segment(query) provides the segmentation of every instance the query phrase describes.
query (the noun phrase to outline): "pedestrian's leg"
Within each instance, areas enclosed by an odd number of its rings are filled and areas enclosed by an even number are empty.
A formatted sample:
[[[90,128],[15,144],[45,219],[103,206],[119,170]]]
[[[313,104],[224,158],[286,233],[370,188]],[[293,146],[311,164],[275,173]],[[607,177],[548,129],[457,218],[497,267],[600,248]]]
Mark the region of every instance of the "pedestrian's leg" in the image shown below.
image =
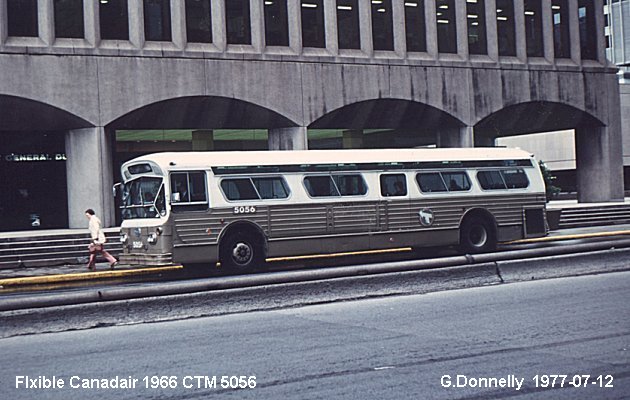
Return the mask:
[[[118,263],[115,257],[114,257],[109,253],[105,250],[102,250],[101,254],[106,258],[110,265],[110,268],[114,268],[117,264]]]
[[[88,269],[93,270],[95,269],[95,265],[96,253],[94,252],[90,252],[89,260],[88,265]]]

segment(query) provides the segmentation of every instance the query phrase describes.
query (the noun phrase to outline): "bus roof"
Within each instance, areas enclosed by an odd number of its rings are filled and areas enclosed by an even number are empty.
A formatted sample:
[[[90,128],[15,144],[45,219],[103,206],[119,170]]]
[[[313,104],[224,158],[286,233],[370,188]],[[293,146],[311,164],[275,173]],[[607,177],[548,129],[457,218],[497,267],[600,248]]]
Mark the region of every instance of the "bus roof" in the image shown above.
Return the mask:
[[[135,164],[144,161],[153,161],[164,170],[172,168],[198,168],[242,166],[325,164],[375,163],[388,162],[426,162],[492,160],[511,160],[528,159],[532,157],[531,153],[519,149],[507,148],[487,147],[489,148],[433,148],[411,149],[357,149],[335,150],[304,150],[282,151],[223,151],[201,152],[168,152],[148,154],[126,162],[124,166]]]

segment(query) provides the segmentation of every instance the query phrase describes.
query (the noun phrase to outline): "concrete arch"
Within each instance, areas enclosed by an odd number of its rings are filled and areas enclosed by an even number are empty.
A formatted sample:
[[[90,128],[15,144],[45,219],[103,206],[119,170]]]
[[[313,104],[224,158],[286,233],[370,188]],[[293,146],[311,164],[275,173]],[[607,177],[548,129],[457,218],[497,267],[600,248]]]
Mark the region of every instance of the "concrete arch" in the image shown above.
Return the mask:
[[[623,179],[622,163],[619,157],[619,152],[614,150],[618,145],[614,127],[609,127],[599,119],[591,114],[574,106],[557,102],[541,101],[531,101],[508,106],[489,115],[479,121],[474,127],[474,141],[476,146],[493,145],[497,137],[573,129],[575,133],[576,179],[579,202],[595,202],[623,199],[622,183]]]
[[[106,128],[117,129],[266,129],[295,127],[299,125],[282,114],[259,105],[241,99],[216,96],[184,96],[157,101],[133,110],[112,120],[106,124]]]
[[[475,139],[493,139],[498,137],[543,132],[582,128],[583,127],[604,127],[604,123],[594,116],[573,106],[557,102],[541,101],[530,101],[507,106],[481,119],[474,127]]]
[[[385,128],[396,129],[434,129],[440,126],[457,127],[465,126],[462,121],[443,110],[417,101],[394,98],[378,98],[351,103],[331,111],[322,116],[310,124],[308,128],[317,129],[331,128],[336,129],[342,128],[351,129],[381,129]]]
[[[2,122],[0,125],[0,131],[34,131],[38,130],[63,131],[92,127],[95,125],[78,116],[61,108],[39,101],[23,97],[0,94],[0,119]]]
[[[323,115],[309,125],[308,129],[345,129],[349,139],[353,136],[359,138],[361,147],[373,148],[378,147],[413,147],[432,144],[448,145],[452,135],[456,137],[455,142],[460,139],[459,134],[466,126],[460,119],[441,109],[418,101],[396,98],[380,98],[358,101],[338,108]],[[381,133],[371,134],[362,138],[362,130],[386,130]]]

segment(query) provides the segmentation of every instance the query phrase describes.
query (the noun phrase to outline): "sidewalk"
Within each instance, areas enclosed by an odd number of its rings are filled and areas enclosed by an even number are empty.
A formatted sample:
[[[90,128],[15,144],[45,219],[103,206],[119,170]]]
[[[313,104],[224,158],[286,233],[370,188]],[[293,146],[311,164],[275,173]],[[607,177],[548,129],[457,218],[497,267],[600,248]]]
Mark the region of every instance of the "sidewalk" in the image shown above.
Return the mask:
[[[0,270],[0,288],[33,284],[50,284],[62,282],[81,281],[86,281],[98,279],[110,279],[181,270],[183,266],[179,265],[158,267],[127,266],[121,265],[111,270],[108,263],[104,262],[97,263],[95,272],[87,269],[87,256],[86,263],[82,264],[45,267],[38,267],[20,268]],[[558,230],[550,232],[548,237],[522,240],[511,243],[518,244],[534,244],[540,242],[554,242],[598,238],[603,240],[617,236],[630,236],[630,224],[621,225],[601,226]]]

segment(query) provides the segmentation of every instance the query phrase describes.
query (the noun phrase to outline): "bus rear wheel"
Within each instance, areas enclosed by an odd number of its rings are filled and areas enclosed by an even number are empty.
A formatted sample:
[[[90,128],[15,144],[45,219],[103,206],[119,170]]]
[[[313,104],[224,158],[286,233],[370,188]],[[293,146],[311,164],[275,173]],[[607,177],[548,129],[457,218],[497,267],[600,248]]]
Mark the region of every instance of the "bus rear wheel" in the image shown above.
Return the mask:
[[[230,235],[224,239],[221,245],[220,258],[221,265],[233,271],[248,272],[263,269],[265,262],[265,258],[262,244],[254,235],[237,233]]]
[[[465,253],[482,253],[494,251],[496,247],[496,236],[491,224],[485,219],[476,217],[472,217],[465,220],[460,229],[460,244],[461,250]]]

